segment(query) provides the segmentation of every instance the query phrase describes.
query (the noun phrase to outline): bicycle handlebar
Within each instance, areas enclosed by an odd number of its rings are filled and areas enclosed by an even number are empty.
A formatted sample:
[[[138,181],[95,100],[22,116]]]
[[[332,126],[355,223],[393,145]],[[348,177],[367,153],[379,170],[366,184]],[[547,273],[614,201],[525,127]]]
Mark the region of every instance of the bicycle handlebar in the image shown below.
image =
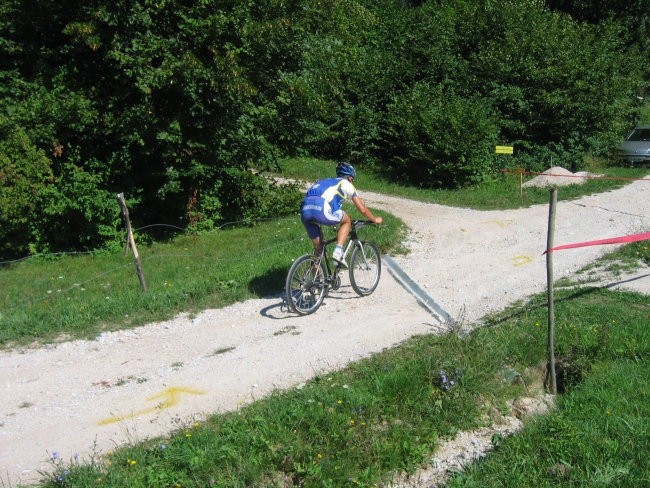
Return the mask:
[[[356,229],[358,229],[365,226],[366,225],[376,225],[375,223],[369,220],[357,220],[353,221],[353,227]]]

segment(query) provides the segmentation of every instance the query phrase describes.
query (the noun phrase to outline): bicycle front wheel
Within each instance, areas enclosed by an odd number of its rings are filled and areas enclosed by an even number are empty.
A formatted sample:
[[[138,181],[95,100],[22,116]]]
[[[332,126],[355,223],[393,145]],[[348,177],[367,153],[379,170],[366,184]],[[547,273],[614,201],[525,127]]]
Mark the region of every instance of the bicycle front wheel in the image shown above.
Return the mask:
[[[379,249],[374,243],[365,241],[358,241],[355,245],[350,260],[350,267],[349,271],[351,286],[358,295],[363,296],[367,296],[374,292],[379,282],[381,271],[381,261]]]
[[[285,287],[287,304],[290,310],[299,314],[304,315],[310,314],[316,311],[322,303],[326,295],[327,289],[325,274],[321,261],[312,255],[303,255],[293,263],[288,273]]]

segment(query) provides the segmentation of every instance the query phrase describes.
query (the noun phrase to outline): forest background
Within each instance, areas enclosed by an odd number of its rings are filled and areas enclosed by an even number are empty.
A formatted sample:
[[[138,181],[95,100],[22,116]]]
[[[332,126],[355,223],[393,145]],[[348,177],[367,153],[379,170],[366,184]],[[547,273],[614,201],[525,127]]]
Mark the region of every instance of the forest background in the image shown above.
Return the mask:
[[[210,231],[225,221],[258,219],[297,211],[301,196],[294,184],[282,186],[257,175],[260,170],[277,170],[281,158],[301,156],[349,160],[363,171],[424,188],[461,188],[495,178],[503,162],[494,153],[495,145],[513,145],[516,153],[508,164],[534,171],[546,168],[549,161],[576,171],[595,158],[612,160],[618,143],[638,119],[650,82],[650,0],[546,0],[237,0],[91,0],[4,0],[0,5],[0,260],[47,252],[122,248],[124,241],[123,224],[115,193],[125,193],[135,226],[163,221],[165,230]]]

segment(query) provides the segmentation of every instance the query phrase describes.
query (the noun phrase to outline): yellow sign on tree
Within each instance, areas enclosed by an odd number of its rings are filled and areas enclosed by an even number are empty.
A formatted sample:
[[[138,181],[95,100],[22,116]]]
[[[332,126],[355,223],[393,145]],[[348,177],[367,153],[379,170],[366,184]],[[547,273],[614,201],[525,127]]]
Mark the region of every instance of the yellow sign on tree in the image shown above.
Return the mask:
[[[496,146],[496,154],[513,154],[514,149],[513,146]]]

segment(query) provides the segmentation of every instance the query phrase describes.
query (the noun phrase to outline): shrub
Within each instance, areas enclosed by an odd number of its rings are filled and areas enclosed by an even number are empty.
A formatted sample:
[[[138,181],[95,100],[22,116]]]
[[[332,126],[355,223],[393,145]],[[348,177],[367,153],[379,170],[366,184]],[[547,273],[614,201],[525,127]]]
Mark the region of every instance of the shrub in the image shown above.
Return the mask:
[[[385,130],[381,148],[384,161],[395,177],[403,179],[416,186],[453,188],[482,180],[497,169],[498,162],[493,154],[498,132],[489,104],[478,98],[468,98],[457,95],[453,89],[446,89],[439,85],[432,85],[423,82],[393,99],[387,110]]]
[[[35,146],[22,128],[11,124],[6,118],[0,117],[0,256],[7,257],[18,257],[27,253],[30,240],[30,224],[38,210],[36,203],[39,195],[44,189],[46,184],[52,180],[52,174],[49,159],[44,152]]]
[[[37,203],[38,211],[33,214],[30,226],[32,243],[31,250],[35,252],[58,252],[76,250],[91,250],[123,239],[121,215],[116,196],[112,193],[102,189],[102,183],[99,177],[84,170],[80,166],[70,163],[65,163],[60,174],[53,183],[44,188],[39,194]]]

